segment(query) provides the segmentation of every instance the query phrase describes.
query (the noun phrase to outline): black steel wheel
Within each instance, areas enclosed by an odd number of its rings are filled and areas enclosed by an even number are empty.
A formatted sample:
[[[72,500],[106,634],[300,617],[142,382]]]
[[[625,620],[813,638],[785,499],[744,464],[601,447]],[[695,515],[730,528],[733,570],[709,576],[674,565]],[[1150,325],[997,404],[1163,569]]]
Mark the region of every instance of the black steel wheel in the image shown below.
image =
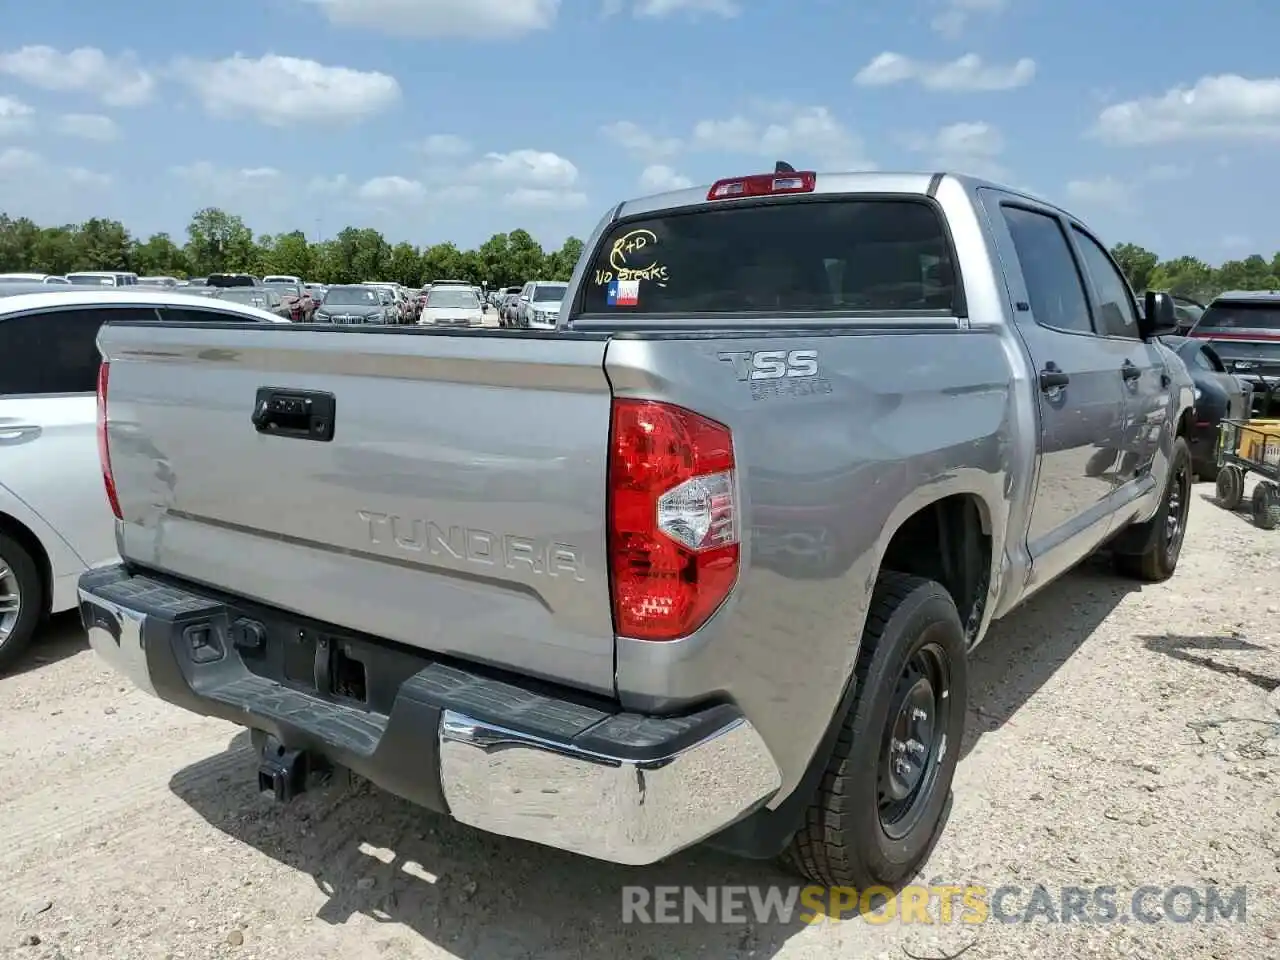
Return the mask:
[[[879,823],[888,837],[899,841],[916,827],[925,808],[938,773],[946,739],[946,730],[939,720],[946,708],[950,690],[950,674],[947,655],[937,643],[930,642],[916,650],[904,666],[896,687],[890,717],[881,739],[881,760],[877,778]]]

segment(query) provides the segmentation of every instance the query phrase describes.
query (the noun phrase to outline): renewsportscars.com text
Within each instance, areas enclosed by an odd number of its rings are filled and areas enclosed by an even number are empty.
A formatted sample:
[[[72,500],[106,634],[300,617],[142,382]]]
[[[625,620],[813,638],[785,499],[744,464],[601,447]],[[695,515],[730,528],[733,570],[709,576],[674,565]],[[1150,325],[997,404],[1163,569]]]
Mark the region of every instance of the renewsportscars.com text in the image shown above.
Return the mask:
[[[866,922],[917,924],[1049,923],[1122,924],[1245,922],[1247,893],[1246,887],[1141,886],[1128,891],[1112,886],[1077,887],[952,885],[907,886],[896,893],[885,886],[865,889],[811,886],[626,887],[622,888],[622,919],[623,923],[660,924],[700,923],[813,924],[862,917]]]

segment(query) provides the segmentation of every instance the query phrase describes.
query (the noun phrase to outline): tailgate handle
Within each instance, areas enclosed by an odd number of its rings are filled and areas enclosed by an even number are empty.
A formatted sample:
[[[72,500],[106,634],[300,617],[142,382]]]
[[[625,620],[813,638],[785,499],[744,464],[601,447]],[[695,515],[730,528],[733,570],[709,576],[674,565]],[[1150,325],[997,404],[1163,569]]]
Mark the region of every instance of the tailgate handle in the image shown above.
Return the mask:
[[[261,387],[257,392],[251,420],[258,433],[327,443],[333,439],[336,399],[332,393],[294,390],[285,388]]]

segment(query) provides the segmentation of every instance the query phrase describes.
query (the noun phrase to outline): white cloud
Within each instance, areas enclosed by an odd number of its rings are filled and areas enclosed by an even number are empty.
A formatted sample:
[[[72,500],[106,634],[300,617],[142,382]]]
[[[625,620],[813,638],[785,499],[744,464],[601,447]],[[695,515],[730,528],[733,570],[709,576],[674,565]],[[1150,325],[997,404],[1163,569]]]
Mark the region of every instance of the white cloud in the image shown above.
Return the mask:
[[[837,120],[826,107],[775,104],[762,107],[760,120],[741,115],[722,120],[704,120],[694,126],[693,144],[699,148],[746,154],[791,162],[805,168],[810,158],[823,169],[868,170],[876,167],[865,158],[863,142]]]
[[[601,132],[608,138],[630,154],[644,160],[658,161],[671,158],[680,153],[683,145],[679,139],[659,136],[643,128],[635,122],[624,120],[602,127]]]
[[[1148,181],[1157,182],[1169,182],[1183,180],[1189,178],[1194,171],[1190,165],[1164,164],[1157,164],[1147,170],[1145,176]]]
[[[507,193],[503,198],[504,203],[510,206],[525,208],[549,209],[564,208],[580,208],[587,203],[587,196],[580,192],[566,189],[522,187]]]
[[[307,193],[325,196],[338,196],[347,192],[350,187],[349,179],[344,173],[330,177],[320,176],[313,177],[307,182],[306,189]]]
[[[1026,86],[1035,78],[1036,62],[1028,57],[1009,64],[986,64],[978,54],[970,53],[951,61],[937,62],[918,60],[893,52],[884,52],[875,57],[855,77],[855,84],[870,87],[881,87],[914,82],[931,91],[964,92],[1004,91]]]
[[[727,18],[734,18],[741,14],[743,6],[736,0],[633,0],[631,7],[636,17],[658,19],[681,13],[693,15],[707,14]],[[622,12],[627,6],[626,0],[605,0],[604,9],[605,16],[611,16]]]
[[[418,144],[420,152],[430,157],[438,159],[454,159],[469,155],[473,150],[471,143],[459,136],[448,134],[435,134],[427,137]]]
[[[557,18],[561,0],[307,0],[321,8],[331,23],[341,27],[362,27],[397,36],[426,37],[457,37],[475,39],[500,39],[514,37],[549,28]]]
[[[39,154],[23,148],[8,148],[0,151],[0,176],[13,173],[18,173],[37,169],[42,165],[43,161]]]
[[[1204,76],[1190,87],[1176,87],[1159,96],[1136,99],[1112,105],[1102,111],[1092,132],[1095,137],[1114,143],[1132,145],[1204,140],[1280,140],[1280,78],[1249,79],[1238,75]]]
[[[400,101],[401,89],[397,81],[387,74],[327,66],[312,60],[268,54],[258,59],[250,59],[238,54],[220,61],[179,60],[175,65],[175,74],[192,88],[212,115],[230,118],[249,115],[271,126],[283,127],[293,124],[327,121],[340,123],[360,120],[383,111]]]
[[[929,154],[932,167],[999,181],[1008,180],[1008,171],[997,161],[1006,149],[1005,139],[997,128],[986,122],[959,122],[942,128],[931,136],[907,138],[907,146],[914,151]]]
[[[990,16],[1004,12],[1009,6],[1008,0],[944,0],[942,10],[931,20],[931,27],[940,34],[950,39],[959,39],[974,17],[984,15]]]
[[[682,189],[692,186],[692,180],[678,173],[671,167],[661,164],[655,164],[645,168],[640,175],[639,184],[641,189],[653,193],[657,193]]]
[[[530,149],[519,149],[506,154],[493,152],[487,154],[470,168],[471,175],[478,179],[546,189],[566,189],[575,186],[579,175],[578,168],[570,161],[555,153]]]
[[[289,182],[280,171],[270,167],[246,168],[223,168],[206,161],[170,168],[170,174],[194,187],[200,195],[221,202],[232,203],[262,196],[264,192],[274,195]]]
[[[35,112],[33,108],[18,99],[0,95],[0,136],[24,133],[31,129]]]
[[[1109,175],[1101,178],[1073,180],[1067,183],[1066,192],[1070,200],[1083,206],[1114,211],[1131,211],[1134,207],[1133,187]]]
[[[427,191],[422,183],[399,176],[382,176],[368,180],[357,189],[357,196],[360,200],[384,204],[419,203],[426,199]]]
[[[112,106],[136,106],[151,99],[155,88],[155,81],[152,75],[138,66],[132,54],[127,53],[113,58],[94,47],[82,47],[63,53],[50,46],[32,45],[0,55],[0,72],[14,77],[33,86],[49,91],[84,93]]]
[[[67,201],[69,192],[80,200],[84,189],[95,189],[108,186],[114,181],[110,175],[80,167],[59,167],[34,151],[18,148],[0,149],[0,189],[0,204],[0,209],[10,202],[9,191],[13,190],[12,201],[16,205],[33,200],[52,200],[56,206],[59,201]]]
[[[67,114],[59,117],[55,124],[55,130],[62,135],[100,142],[107,142],[119,139],[120,131],[114,120],[107,116],[92,114]]]
[[[110,186],[114,182],[114,178],[110,175],[80,167],[70,167],[65,169],[65,174],[72,184],[81,186],[102,187]]]

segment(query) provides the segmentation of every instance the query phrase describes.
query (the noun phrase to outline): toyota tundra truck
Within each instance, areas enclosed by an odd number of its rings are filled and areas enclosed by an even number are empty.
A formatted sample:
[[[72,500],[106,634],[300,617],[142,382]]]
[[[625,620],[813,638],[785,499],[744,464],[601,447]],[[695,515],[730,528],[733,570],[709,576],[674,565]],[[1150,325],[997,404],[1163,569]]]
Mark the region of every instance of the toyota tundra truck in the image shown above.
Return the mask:
[[[946,819],[968,706],[967,657],[995,621],[1102,547],[1123,576],[1158,582],[1174,574],[1188,519],[1193,388],[1184,366],[1155,339],[1175,326],[1171,298],[1149,292],[1143,312],[1107,249],[1078,218],[1037,198],[955,174],[799,173],[781,163],[777,170],[617,204],[598,223],[572,276],[556,331],[110,322],[99,333],[101,465],[122,563],[83,575],[79,605],[94,650],[138,686],[177,707],[251,728],[260,757],[257,787],[283,800],[343,770],[472,827],[621,864],[649,864],[701,842],[751,858],[780,858],[817,883],[860,886],[899,883],[919,868]]]

